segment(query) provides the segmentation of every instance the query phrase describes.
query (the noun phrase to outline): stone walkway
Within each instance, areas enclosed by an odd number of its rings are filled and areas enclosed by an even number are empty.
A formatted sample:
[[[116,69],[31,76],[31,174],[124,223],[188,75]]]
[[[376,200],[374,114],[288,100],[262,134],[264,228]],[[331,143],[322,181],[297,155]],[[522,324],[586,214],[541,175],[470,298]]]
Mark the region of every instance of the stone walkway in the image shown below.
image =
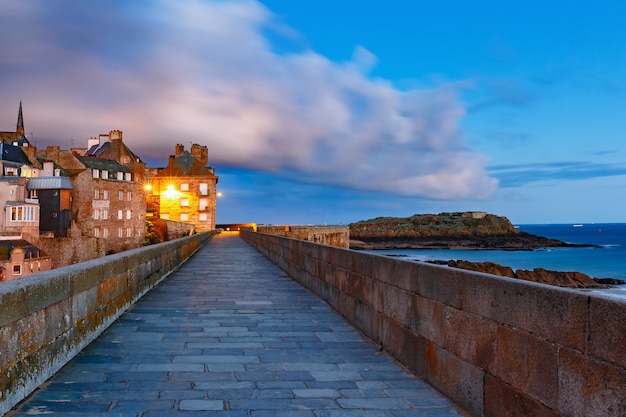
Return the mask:
[[[270,417],[404,417],[408,416],[431,417],[459,416],[450,401],[426,384],[408,373],[362,338],[358,332],[321,300],[293,281],[278,268],[235,235],[218,235],[170,277],[143,298],[100,337],[8,416],[41,415],[139,417],[178,416]]]

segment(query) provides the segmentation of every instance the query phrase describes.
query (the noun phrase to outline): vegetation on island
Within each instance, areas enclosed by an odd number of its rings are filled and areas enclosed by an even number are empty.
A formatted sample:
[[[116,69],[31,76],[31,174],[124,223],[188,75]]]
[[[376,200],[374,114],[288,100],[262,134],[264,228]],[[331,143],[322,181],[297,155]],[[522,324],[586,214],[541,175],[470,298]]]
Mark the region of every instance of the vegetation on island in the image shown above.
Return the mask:
[[[349,225],[350,229],[351,248],[356,249],[441,248],[501,249],[522,250],[551,247],[588,246],[572,244],[527,233],[516,229],[508,218],[482,212],[452,212],[435,214],[416,214],[407,218],[389,217],[380,217],[373,219],[360,221]]]

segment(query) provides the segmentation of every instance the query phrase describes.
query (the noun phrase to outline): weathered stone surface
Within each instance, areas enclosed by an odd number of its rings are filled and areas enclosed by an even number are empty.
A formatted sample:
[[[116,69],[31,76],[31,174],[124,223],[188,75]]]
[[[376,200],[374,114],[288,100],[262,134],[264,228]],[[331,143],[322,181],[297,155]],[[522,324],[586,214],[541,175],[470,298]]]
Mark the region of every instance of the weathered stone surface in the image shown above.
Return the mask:
[[[485,408],[484,413],[485,417],[521,416],[534,417],[555,417],[555,412],[539,402],[525,395],[492,375],[487,374],[485,377]]]
[[[556,408],[558,404],[558,396],[557,347],[525,331],[512,329],[504,326],[500,326],[497,333],[495,363],[495,376],[533,398],[552,408]]]
[[[558,361],[559,373],[559,410],[565,415],[571,417],[589,417],[626,416],[626,402],[624,402],[624,388],[626,384],[626,370],[586,357],[577,352],[566,349],[560,349]]]
[[[620,366],[626,368],[626,356],[625,352],[626,346],[626,301],[622,299],[616,299],[600,297],[594,297],[590,299],[590,312],[589,321],[590,325],[589,344],[589,351],[592,355]],[[616,350],[616,346],[624,347]]]

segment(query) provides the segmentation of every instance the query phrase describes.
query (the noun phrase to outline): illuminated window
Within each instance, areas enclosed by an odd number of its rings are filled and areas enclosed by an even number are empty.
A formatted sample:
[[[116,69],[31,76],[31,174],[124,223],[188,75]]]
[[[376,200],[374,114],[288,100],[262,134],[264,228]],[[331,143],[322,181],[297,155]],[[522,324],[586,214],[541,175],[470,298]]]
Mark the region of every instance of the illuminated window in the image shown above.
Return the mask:
[[[198,216],[199,221],[208,221],[208,214],[206,213],[199,213],[199,218]]]
[[[180,221],[188,221],[189,219],[189,217],[187,213],[181,213],[180,216]]]
[[[201,183],[199,186],[200,195],[208,195],[208,184],[206,183]]]
[[[162,213],[160,216],[160,218],[165,220],[169,220],[169,214],[167,213]]]
[[[183,207],[188,207],[189,205],[189,199],[187,198],[181,198],[180,201],[180,206]]]
[[[189,189],[189,184],[187,183],[182,183],[180,186],[180,190],[183,191],[188,191]]]
[[[199,203],[199,210],[203,211],[206,210],[207,210],[208,204],[208,199],[206,198],[200,198]]]

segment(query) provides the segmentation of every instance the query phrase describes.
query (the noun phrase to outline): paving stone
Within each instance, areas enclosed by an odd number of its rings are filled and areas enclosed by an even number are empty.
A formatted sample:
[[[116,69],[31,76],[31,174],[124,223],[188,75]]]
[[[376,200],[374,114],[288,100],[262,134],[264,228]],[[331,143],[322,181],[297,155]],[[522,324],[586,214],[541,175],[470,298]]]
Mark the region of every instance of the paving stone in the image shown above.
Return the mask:
[[[324,302],[286,276],[283,272],[235,235],[221,235],[214,238],[176,271],[139,301],[113,325],[40,389],[16,408],[11,417],[39,414],[90,417],[95,416],[118,417],[211,417],[459,417],[452,403],[424,382],[407,373],[385,354],[379,351]]]

